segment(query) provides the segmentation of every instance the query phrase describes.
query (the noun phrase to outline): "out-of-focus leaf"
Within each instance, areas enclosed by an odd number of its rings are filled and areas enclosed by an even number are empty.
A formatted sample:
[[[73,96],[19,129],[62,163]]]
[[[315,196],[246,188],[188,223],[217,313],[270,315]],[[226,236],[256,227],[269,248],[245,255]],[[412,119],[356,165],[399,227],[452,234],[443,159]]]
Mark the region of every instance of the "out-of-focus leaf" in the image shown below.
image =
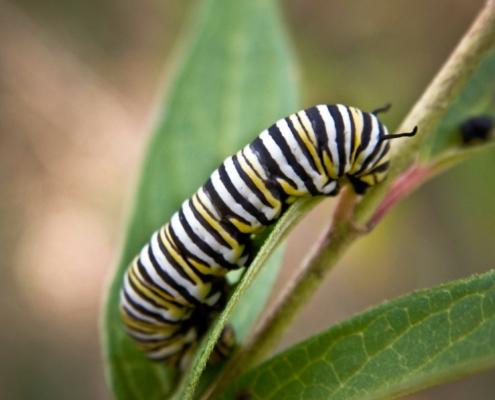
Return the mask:
[[[343,322],[320,334],[311,338],[276,356],[249,372],[229,387],[220,399],[235,399],[240,393],[251,400],[268,399],[274,400],[303,399],[390,399],[443,382],[495,367],[495,271],[409,295],[383,304]]]
[[[175,369],[148,361],[125,333],[118,314],[118,298],[123,275],[128,265],[153,232],[169,219],[185,199],[192,195],[223,160],[249,142],[262,130],[278,119],[297,110],[294,67],[277,8],[273,1],[261,0],[203,0],[191,23],[188,39],[181,50],[181,61],[171,82],[167,101],[159,111],[158,123],[147,152],[121,255],[107,295],[103,325],[103,342],[108,381],[114,397],[118,399],[162,399],[169,395],[177,382],[178,374]],[[254,322],[260,310],[259,304],[253,304],[253,308],[241,310],[244,316],[243,330],[247,330]],[[274,279],[256,282],[260,299],[265,299]],[[277,268],[280,263],[274,260],[271,267]],[[245,337],[245,332],[239,332],[240,337]]]
[[[495,52],[492,52],[481,64],[478,69],[463,89],[460,95],[452,105],[442,119],[437,128],[428,138],[421,149],[420,158],[421,162],[427,162],[432,159],[438,157],[442,152],[456,147],[459,148],[462,144],[460,132],[460,125],[467,119],[474,116],[485,115],[490,115],[495,117]],[[468,145],[465,149],[469,149]]]

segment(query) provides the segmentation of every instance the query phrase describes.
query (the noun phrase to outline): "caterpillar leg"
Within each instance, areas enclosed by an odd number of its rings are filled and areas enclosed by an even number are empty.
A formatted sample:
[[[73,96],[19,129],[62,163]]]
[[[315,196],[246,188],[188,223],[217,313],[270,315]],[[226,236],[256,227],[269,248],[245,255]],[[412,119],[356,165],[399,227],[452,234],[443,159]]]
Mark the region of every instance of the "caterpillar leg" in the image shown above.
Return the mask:
[[[212,353],[211,353],[209,361],[210,364],[215,364],[228,358],[232,352],[235,346],[235,334],[232,326],[227,324],[224,327],[219,338],[216,343]]]
[[[363,195],[370,186],[371,186],[369,182],[364,181],[359,178],[352,176],[348,176],[349,181],[351,184],[355,192],[360,195]]]
[[[235,346],[235,334],[233,328],[229,325],[225,325],[217,341],[208,361],[208,364],[213,365],[225,360],[230,356]],[[193,356],[198,347],[199,342],[196,342],[189,346],[176,358],[175,363],[184,372],[189,366]]]

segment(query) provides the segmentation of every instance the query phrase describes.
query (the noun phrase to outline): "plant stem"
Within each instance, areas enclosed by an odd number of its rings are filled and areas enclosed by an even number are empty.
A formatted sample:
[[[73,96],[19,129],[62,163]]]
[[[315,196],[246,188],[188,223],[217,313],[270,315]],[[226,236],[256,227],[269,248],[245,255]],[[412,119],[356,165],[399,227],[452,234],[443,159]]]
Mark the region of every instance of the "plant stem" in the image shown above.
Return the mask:
[[[342,191],[337,208],[334,215],[334,223],[329,226],[320,237],[303,264],[293,281],[285,288],[284,292],[270,311],[265,320],[270,322],[271,329],[267,330],[264,324],[255,329],[246,342],[244,348],[249,349],[248,352],[241,351],[236,363],[233,368],[237,365],[244,369],[245,363],[252,363],[252,360],[260,360],[273,349],[280,337],[293,320],[294,316],[294,310],[300,309],[301,303],[305,305],[347,248],[363,231],[356,229],[349,219],[344,219],[353,209],[348,205],[354,205],[358,196],[353,191],[350,187],[345,187]]]
[[[354,207],[358,198],[350,188],[344,188],[331,225],[324,231],[311,254],[303,263],[297,274],[271,312],[263,319],[258,327],[225,369],[225,373],[217,380],[217,386],[204,395],[213,399],[230,383],[259,362],[268,355],[284,332],[304,307],[348,247],[366,231],[359,228],[359,224],[374,226],[398,201],[411,192],[430,176],[430,171],[415,167],[402,176],[402,180],[397,178],[414,159],[426,137],[434,130],[443,116],[495,42],[495,0],[489,0],[455,50],[401,125],[399,131],[410,131],[416,124],[419,128],[418,134],[412,139],[400,141],[399,145],[395,148],[393,160],[388,179],[382,184],[375,187]],[[385,200],[384,199],[395,181],[395,185]]]
[[[389,191],[372,216],[367,224],[368,228],[371,230],[377,225],[390,210],[395,205],[412,192],[427,180],[432,178],[431,169],[431,165],[421,165],[415,164],[396,180]]]
[[[495,42],[495,0],[488,0],[469,29],[433,80],[399,127],[398,132],[410,131],[414,126],[418,126],[418,133],[409,140],[396,141],[394,145],[393,161],[388,174],[388,179],[382,184],[371,189],[356,208],[355,217],[358,222],[366,223],[385,196],[394,181],[415,158],[423,142],[434,130],[449,107],[458,96],[461,90],[493,46]]]
[[[473,155],[495,148],[495,142],[479,145],[475,147],[467,148],[453,152],[448,152],[442,156],[424,164],[418,163],[413,164],[409,169],[396,179],[391,188],[377,208],[369,220],[366,226],[368,230],[372,230],[393,207],[402,200],[427,181]]]

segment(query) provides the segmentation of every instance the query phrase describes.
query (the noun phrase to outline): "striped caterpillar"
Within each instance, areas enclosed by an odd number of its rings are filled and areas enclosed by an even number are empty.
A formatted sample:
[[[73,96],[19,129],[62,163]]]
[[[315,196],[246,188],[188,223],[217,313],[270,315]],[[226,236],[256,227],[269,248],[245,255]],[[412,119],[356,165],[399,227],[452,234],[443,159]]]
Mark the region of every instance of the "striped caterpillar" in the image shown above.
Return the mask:
[[[120,312],[127,331],[150,359],[184,365],[198,341],[208,328],[213,318],[225,305],[228,286],[224,274],[234,269],[249,265],[253,256],[251,250],[251,235],[258,233],[278,219],[285,208],[299,196],[335,196],[339,190],[339,181],[345,175],[357,194],[363,194],[367,188],[381,182],[386,176],[389,167],[390,151],[389,139],[415,135],[417,127],[412,132],[391,135],[374,114],[387,110],[388,106],[368,113],[342,105],[319,105],[299,112],[278,121],[236,154],[227,158],[202,187],[172,216],[171,221],[154,233],[126,272],[120,298]],[[226,326],[214,350],[215,358],[226,357],[235,341],[232,328]]]

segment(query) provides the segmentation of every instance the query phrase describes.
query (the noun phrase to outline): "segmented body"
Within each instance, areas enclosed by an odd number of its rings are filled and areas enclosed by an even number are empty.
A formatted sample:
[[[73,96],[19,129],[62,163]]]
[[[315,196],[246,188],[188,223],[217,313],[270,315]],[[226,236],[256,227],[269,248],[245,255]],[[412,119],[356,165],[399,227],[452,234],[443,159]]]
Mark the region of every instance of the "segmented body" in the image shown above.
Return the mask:
[[[339,189],[339,179],[346,175],[358,194],[385,178],[389,164],[389,142],[382,139],[389,134],[386,128],[375,115],[342,105],[319,105],[299,112],[278,121],[236,154],[226,159],[207,181],[173,216],[170,222],[154,233],[127,271],[121,293],[121,314],[127,330],[151,359],[175,362],[183,360],[207,328],[214,314],[224,306],[227,286],[224,275],[231,270],[248,265],[251,258],[251,235],[259,232],[279,218],[286,204],[301,196],[336,195]],[[232,331],[227,328],[217,346],[219,355],[226,355],[234,341]]]

